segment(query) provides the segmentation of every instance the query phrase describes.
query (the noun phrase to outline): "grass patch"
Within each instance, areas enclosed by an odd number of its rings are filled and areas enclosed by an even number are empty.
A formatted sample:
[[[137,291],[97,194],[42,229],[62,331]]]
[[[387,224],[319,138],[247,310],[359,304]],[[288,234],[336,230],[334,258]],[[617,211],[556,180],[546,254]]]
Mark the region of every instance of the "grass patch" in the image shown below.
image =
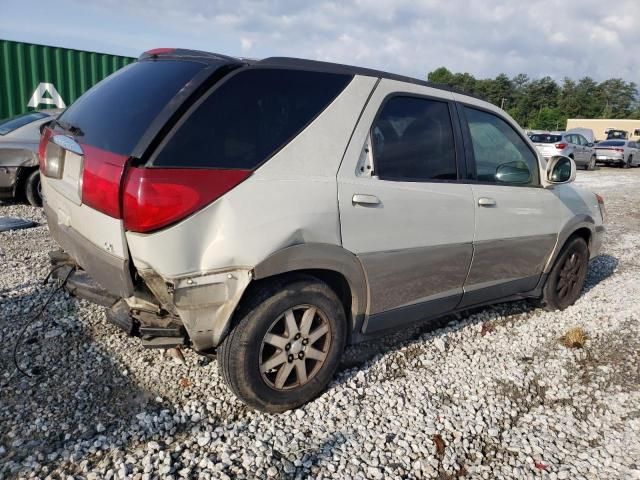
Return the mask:
[[[585,332],[581,327],[571,327],[560,339],[561,343],[568,348],[583,348],[585,344],[588,337]]]

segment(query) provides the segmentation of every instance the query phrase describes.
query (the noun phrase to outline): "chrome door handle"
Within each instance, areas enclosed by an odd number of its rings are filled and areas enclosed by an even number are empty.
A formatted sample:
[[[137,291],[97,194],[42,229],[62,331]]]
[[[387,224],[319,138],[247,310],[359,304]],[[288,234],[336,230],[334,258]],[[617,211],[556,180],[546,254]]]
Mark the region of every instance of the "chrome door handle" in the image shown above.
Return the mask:
[[[489,207],[497,205],[495,199],[487,197],[480,197],[478,200],[478,205],[480,206]]]
[[[355,205],[359,204],[362,205],[377,205],[381,203],[378,197],[374,195],[362,194],[354,194],[352,198],[352,203]]]

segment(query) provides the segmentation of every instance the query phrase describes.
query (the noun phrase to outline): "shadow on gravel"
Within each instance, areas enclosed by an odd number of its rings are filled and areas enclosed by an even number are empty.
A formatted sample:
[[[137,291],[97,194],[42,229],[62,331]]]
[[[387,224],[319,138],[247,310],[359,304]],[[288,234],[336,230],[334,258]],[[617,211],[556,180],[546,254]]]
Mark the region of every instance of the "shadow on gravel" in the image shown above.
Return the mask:
[[[341,370],[357,367],[370,360],[377,355],[390,350],[401,348],[405,344],[418,338],[425,333],[432,333],[435,338],[449,331],[472,325],[483,324],[489,317],[481,315],[470,322],[459,322],[484,311],[490,314],[499,305],[501,315],[517,315],[535,311],[536,307],[528,301],[515,301],[495,305],[473,308],[465,311],[431,320],[422,325],[410,326],[405,330],[359,344],[347,348],[340,367]],[[614,273],[619,263],[617,258],[607,254],[603,254],[594,258],[590,263],[582,294],[583,295]],[[348,381],[349,377],[343,377],[342,381]],[[439,330],[444,328],[448,330]]]
[[[91,324],[78,316],[87,314],[78,301],[70,300],[66,292],[57,292],[42,316],[28,327],[20,343],[17,360],[23,370],[33,376],[26,376],[16,371],[13,359],[13,351],[19,332],[47,298],[53,287],[52,283],[31,294],[13,295],[5,290],[0,295],[0,424],[0,478],[10,478],[33,471],[37,466],[48,465],[49,471],[62,461],[82,462],[88,452],[95,452],[114,445],[114,431],[126,431],[127,427],[140,422],[136,416],[143,410],[152,415],[165,407],[153,400],[154,396],[134,384],[110,356],[97,348],[91,337]],[[137,434],[118,435],[116,441],[122,445],[144,436],[144,427],[137,429]]]

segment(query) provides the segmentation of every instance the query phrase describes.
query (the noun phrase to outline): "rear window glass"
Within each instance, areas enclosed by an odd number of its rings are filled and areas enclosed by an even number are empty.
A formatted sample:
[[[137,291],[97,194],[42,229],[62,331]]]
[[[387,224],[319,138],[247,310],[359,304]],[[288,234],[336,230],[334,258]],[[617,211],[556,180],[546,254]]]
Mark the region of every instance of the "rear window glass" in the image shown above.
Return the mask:
[[[152,162],[152,166],[198,168],[253,169],[266,160],[309,124],[349,83],[353,76],[333,73],[277,69],[250,69],[239,72],[215,89],[193,112],[180,127]]]
[[[534,134],[530,136],[531,141],[535,143],[556,143],[561,141],[562,140],[562,136],[560,135],[544,134]]]
[[[602,141],[597,144],[598,147],[603,146],[624,146],[625,142],[624,141],[616,140],[610,140],[608,141]]]
[[[60,116],[61,121],[79,129],[79,141],[118,154],[129,155],[150,124],[162,109],[193,76],[205,66],[200,63],[185,61],[140,61],[132,64],[118,71],[99,83],[83,95]]]
[[[27,125],[37,120],[39,120],[49,116],[47,114],[39,112],[31,112],[4,120],[0,121],[0,135],[5,135],[17,129]]]

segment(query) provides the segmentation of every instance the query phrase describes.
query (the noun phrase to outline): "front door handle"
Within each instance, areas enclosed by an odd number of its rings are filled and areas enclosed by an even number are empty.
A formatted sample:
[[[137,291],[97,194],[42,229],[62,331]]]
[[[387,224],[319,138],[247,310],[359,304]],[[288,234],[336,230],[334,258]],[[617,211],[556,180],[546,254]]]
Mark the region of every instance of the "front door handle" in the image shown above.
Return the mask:
[[[352,198],[352,203],[355,205],[377,205],[381,203],[378,197],[374,195],[362,194],[354,194]]]
[[[480,206],[487,207],[491,207],[496,206],[496,202],[495,199],[487,197],[480,197],[478,200],[478,205]]]

